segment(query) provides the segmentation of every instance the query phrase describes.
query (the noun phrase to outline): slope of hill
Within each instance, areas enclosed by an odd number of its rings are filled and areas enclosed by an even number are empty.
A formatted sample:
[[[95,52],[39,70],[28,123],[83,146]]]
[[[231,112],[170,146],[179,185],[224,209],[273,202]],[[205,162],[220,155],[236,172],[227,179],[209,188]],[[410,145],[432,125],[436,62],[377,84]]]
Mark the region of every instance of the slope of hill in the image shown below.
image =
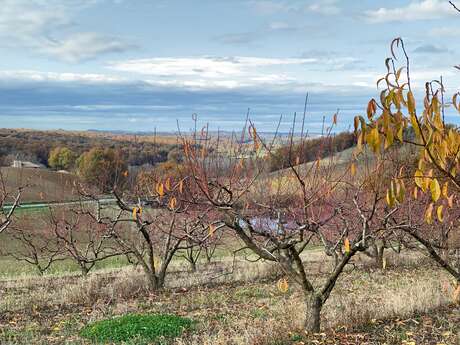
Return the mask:
[[[55,172],[44,169],[25,169],[6,167],[1,167],[0,171],[7,189],[12,193],[20,186],[25,186],[21,199],[22,203],[35,202],[45,202],[64,201],[75,200],[78,196],[73,189],[73,183],[77,177],[72,174]]]

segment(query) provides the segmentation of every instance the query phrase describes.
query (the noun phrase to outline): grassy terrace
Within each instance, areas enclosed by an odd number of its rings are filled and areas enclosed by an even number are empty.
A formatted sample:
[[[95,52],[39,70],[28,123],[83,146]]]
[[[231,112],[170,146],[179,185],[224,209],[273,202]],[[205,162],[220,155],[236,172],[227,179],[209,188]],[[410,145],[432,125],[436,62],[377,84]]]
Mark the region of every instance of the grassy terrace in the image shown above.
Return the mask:
[[[179,315],[195,321],[194,331],[168,342],[178,344],[268,344],[272,345],[312,343],[337,344],[343,343],[362,344],[409,344],[412,340],[419,344],[456,344],[460,330],[460,310],[451,304],[452,288],[448,277],[443,271],[430,267],[426,259],[416,254],[389,255],[387,271],[371,269],[368,258],[357,257],[354,270],[351,266],[339,281],[338,288],[327,303],[324,310],[326,332],[321,334],[306,334],[301,331],[303,298],[296,286],[290,286],[287,293],[280,292],[275,285],[281,274],[268,263],[249,263],[239,258],[232,270],[232,258],[223,254],[212,264],[200,263],[196,273],[188,272],[184,262],[177,260],[173,263],[165,292],[149,294],[142,270],[121,263],[107,262],[105,268],[96,271],[83,279],[62,266],[53,274],[40,277],[28,274],[14,279],[4,277],[0,282],[0,344],[90,344],[94,341],[80,337],[80,332],[88,323],[130,313],[152,314],[165,313]],[[308,267],[315,275],[315,284],[323,279],[323,273],[330,268],[321,252],[315,250],[309,253]],[[122,344],[138,344],[127,341]]]

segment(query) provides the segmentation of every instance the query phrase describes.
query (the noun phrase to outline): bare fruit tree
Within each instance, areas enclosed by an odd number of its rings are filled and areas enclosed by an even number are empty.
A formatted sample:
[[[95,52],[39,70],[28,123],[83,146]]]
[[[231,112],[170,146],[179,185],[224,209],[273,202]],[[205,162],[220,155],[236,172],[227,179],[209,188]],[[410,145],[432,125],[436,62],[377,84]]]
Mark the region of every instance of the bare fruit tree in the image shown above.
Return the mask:
[[[183,137],[185,156],[194,183],[191,188],[196,199],[189,201],[201,205],[207,205],[217,212],[222,223],[242,240],[244,244],[258,259],[273,262],[283,271],[287,279],[297,284],[304,293],[306,308],[305,328],[309,331],[320,331],[320,313],[344,269],[356,253],[367,249],[376,233],[387,227],[398,226],[389,223],[390,216],[399,210],[386,207],[380,184],[371,181],[370,176],[378,176],[384,166],[377,164],[359,178],[355,175],[356,167],[341,163],[334,157],[300,165],[295,164],[300,160],[290,152],[301,152],[303,143],[308,139],[303,132],[296,138],[292,129],[288,145],[287,169],[267,174],[265,168],[266,162],[274,146],[275,140],[267,142],[259,136],[254,125],[248,121],[251,144],[246,144],[245,129],[240,139],[222,147],[218,146],[221,139],[211,140],[208,132],[202,131],[202,145],[196,145],[196,139]],[[322,245],[326,253],[337,253],[335,264],[324,282],[315,282],[308,268],[312,253],[308,247],[313,244]],[[326,133],[325,142],[330,142]],[[287,282],[283,280],[281,286],[285,286]],[[225,154],[219,154],[225,148]],[[300,144],[300,149],[293,147]]]
[[[4,175],[0,171],[0,204],[1,210],[0,229],[0,233],[6,230],[10,225],[12,221],[13,215],[15,211],[19,205],[22,193],[23,187],[19,187],[15,194],[11,192],[7,186],[7,181]]]

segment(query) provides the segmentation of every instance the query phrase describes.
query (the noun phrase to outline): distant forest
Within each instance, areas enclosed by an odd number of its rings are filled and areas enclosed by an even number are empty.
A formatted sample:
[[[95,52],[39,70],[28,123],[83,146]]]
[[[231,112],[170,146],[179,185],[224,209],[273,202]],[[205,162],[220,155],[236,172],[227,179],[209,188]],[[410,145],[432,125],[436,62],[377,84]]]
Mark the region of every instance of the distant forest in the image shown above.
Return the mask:
[[[0,163],[3,165],[8,165],[15,159],[30,161],[36,163],[41,163],[48,167],[48,160],[51,150],[56,147],[66,147],[70,149],[78,155],[95,147],[110,148],[119,152],[127,164],[137,166],[148,164],[153,165],[157,163],[167,161],[168,155],[171,151],[177,151],[179,145],[158,140],[157,142],[152,138],[132,136],[107,136],[103,134],[96,134],[92,133],[84,134],[80,132],[20,130],[14,129],[0,129]]]

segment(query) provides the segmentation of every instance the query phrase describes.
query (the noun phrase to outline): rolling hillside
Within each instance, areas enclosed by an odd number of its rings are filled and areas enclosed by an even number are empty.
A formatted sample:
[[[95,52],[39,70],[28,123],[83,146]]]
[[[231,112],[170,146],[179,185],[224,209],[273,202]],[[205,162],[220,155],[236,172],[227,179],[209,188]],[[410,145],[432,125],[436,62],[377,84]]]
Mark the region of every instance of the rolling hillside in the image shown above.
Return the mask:
[[[73,192],[73,182],[76,178],[74,174],[60,173],[43,169],[23,169],[7,167],[2,167],[0,170],[8,190],[12,191],[16,190],[19,186],[27,185],[24,191],[21,199],[23,203],[34,202],[44,202],[76,200],[74,199],[78,196]]]

